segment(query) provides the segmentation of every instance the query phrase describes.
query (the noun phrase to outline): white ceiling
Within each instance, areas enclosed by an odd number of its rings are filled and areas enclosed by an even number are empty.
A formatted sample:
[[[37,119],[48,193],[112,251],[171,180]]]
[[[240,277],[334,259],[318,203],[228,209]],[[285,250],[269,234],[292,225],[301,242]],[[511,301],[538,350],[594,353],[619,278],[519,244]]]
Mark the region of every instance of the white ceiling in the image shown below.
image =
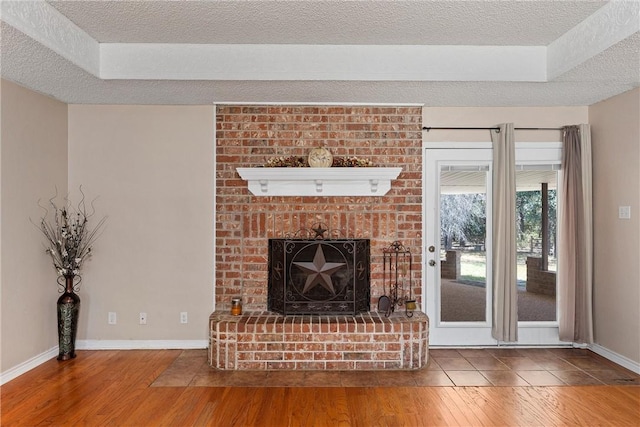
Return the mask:
[[[1,77],[69,103],[150,104],[209,104],[215,102],[294,102],[421,103],[430,106],[522,106],[589,105],[640,85],[640,0],[598,1],[254,1],[14,1],[2,0]]]

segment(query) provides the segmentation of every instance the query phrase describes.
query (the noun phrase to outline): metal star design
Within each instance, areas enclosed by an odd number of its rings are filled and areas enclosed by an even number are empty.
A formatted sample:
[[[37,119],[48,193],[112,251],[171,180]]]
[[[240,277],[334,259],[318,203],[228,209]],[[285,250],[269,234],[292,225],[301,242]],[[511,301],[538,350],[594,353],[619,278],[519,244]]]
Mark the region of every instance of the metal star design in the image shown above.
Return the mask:
[[[316,235],[315,234],[315,238],[324,238],[324,234],[329,230],[325,228],[324,229],[323,224],[316,224],[318,225],[314,228],[312,228],[312,231],[314,231]]]
[[[293,262],[294,265],[309,273],[302,293],[304,294],[318,285],[319,285],[326,289],[334,295],[336,295],[335,289],[331,277],[334,272],[344,267],[347,263],[331,263],[326,261],[324,253],[320,244],[319,243],[314,257],[313,262]]]

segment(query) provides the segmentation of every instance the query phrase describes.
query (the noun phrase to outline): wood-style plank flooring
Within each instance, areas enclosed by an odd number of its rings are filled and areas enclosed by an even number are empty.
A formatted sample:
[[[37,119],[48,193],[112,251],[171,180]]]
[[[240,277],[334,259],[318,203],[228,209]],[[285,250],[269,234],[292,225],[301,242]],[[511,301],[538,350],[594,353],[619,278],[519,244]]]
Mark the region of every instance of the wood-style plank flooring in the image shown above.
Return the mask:
[[[79,425],[94,426],[274,426],[541,426],[572,425],[640,426],[640,385],[532,386],[443,386],[391,385],[361,386],[357,384],[330,386],[340,373],[296,373],[301,386],[275,386],[282,383],[287,373],[271,373],[275,382],[261,386],[246,382],[247,386],[208,386],[196,381],[197,373],[206,373],[209,369],[203,361],[204,351],[156,350],[132,350],[128,351],[79,351],[76,359],[66,362],[50,361],[1,386],[1,426]],[[178,376],[181,369],[190,378],[179,385]],[[365,373],[364,377],[375,377],[377,373]],[[391,372],[380,377],[395,378]],[[251,374],[244,373],[245,381],[249,381]],[[397,379],[407,374],[399,371]]]

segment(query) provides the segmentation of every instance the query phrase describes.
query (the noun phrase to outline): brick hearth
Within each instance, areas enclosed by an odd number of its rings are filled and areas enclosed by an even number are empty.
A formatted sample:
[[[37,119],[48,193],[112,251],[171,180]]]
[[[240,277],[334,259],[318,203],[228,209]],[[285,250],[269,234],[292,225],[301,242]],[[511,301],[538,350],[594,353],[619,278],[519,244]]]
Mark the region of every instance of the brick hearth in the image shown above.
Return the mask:
[[[268,312],[250,312],[237,316],[215,312],[210,317],[209,365],[215,368],[225,370],[370,370],[395,369],[419,369],[426,366],[428,354],[428,319],[424,313],[415,312],[413,318],[406,317],[403,312],[394,313],[388,318],[375,312],[366,313],[353,316],[284,316]]]

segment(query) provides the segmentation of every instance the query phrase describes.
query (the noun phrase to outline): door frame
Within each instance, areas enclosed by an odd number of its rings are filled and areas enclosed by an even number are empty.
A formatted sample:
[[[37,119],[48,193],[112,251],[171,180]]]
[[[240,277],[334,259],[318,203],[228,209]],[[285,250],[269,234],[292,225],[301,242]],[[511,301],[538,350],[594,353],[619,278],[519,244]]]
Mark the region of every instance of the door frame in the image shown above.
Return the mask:
[[[425,298],[424,309],[425,313],[439,315],[439,310],[435,310],[435,305],[439,298],[438,291],[430,290],[429,286],[436,286],[429,282],[430,270],[434,268],[428,265],[429,260],[433,259],[427,249],[430,244],[427,240],[427,205],[430,201],[427,197],[427,149],[462,149],[466,150],[479,149],[492,149],[492,142],[433,142],[423,141],[423,214],[425,218],[423,222],[423,231],[422,266],[424,274],[422,276],[422,294]],[[552,322],[518,322],[518,343],[507,343],[511,346],[554,346],[570,344],[559,340],[559,329],[557,320]],[[562,142],[516,142],[516,164],[560,164],[562,151]],[[470,339],[463,342],[457,341],[441,341],[439,332],[449,328],[474,327],[491,328],[492,319],[487,319],[487,325],[481,324],[485,322],[454,322],[460,325],[451,325],[452,322],[445,322],[445,326],[440,324],[439,318],[433,319],[429,318],[430,339],[435,338],[434,346],[493,346],[505,344],[493,339],[489,340],[484,337],[478,337],[472,334]],[[488,305],[491,301],[490,280],[491,272],[487,271],[487,285]],[[487,202],[488,210],[491,202],[491,195],[488,187]],[[562,206],[558,197],[557,215],[560,216]],[[561,182],[562,171],[558,169],[558,181]],[[491,233],[491,224],[487,224],[487,234]],[[556,320],[560,314],[559,309],[560,305],[556,304],[557,309]],[[562,268],[561,260],[558,260],[558,270]],[[491,212],[487,213],[487,220],[489,223]],[[436,246],[438,255],[440,242]],[[487,260],[491,259],[487,250]],[[436,270],[440,272],[439,264]]]
[[[492,255],[491,232],[492,216],[491,207],[492,203],[490,190],[491,186],[492,154],[491,147],[481,147],[477,144],[472,148],[444,147],[425,149],[423,162],[425,179],[424,188],[424,248],[423,252],[425,285],[424,292],[427,304],[426,311],[430,318],[429,325],[430,342],[434,345],[453,346],[465,345],[480,346],[494,346],[499,343],[491,336],[492,314],[492,290],[490,285],[492,278],[492,271],[487,267],[486,272],[485,301],[485,321],[460,321],[453,322],[441,321],[441,276],[440,253],[441,247],[440,224],[440,172],[439,161],[444,160],[447,164],[454,165],[487,166],[486,195],[486,215],[487,219],[485,244],[487,265]],[[433,245],[435,249],[433,253],[427,249]],[[436,261],[434,266],[429,265],[429,261]],[[433,161],[435,168],[428,167]]]

